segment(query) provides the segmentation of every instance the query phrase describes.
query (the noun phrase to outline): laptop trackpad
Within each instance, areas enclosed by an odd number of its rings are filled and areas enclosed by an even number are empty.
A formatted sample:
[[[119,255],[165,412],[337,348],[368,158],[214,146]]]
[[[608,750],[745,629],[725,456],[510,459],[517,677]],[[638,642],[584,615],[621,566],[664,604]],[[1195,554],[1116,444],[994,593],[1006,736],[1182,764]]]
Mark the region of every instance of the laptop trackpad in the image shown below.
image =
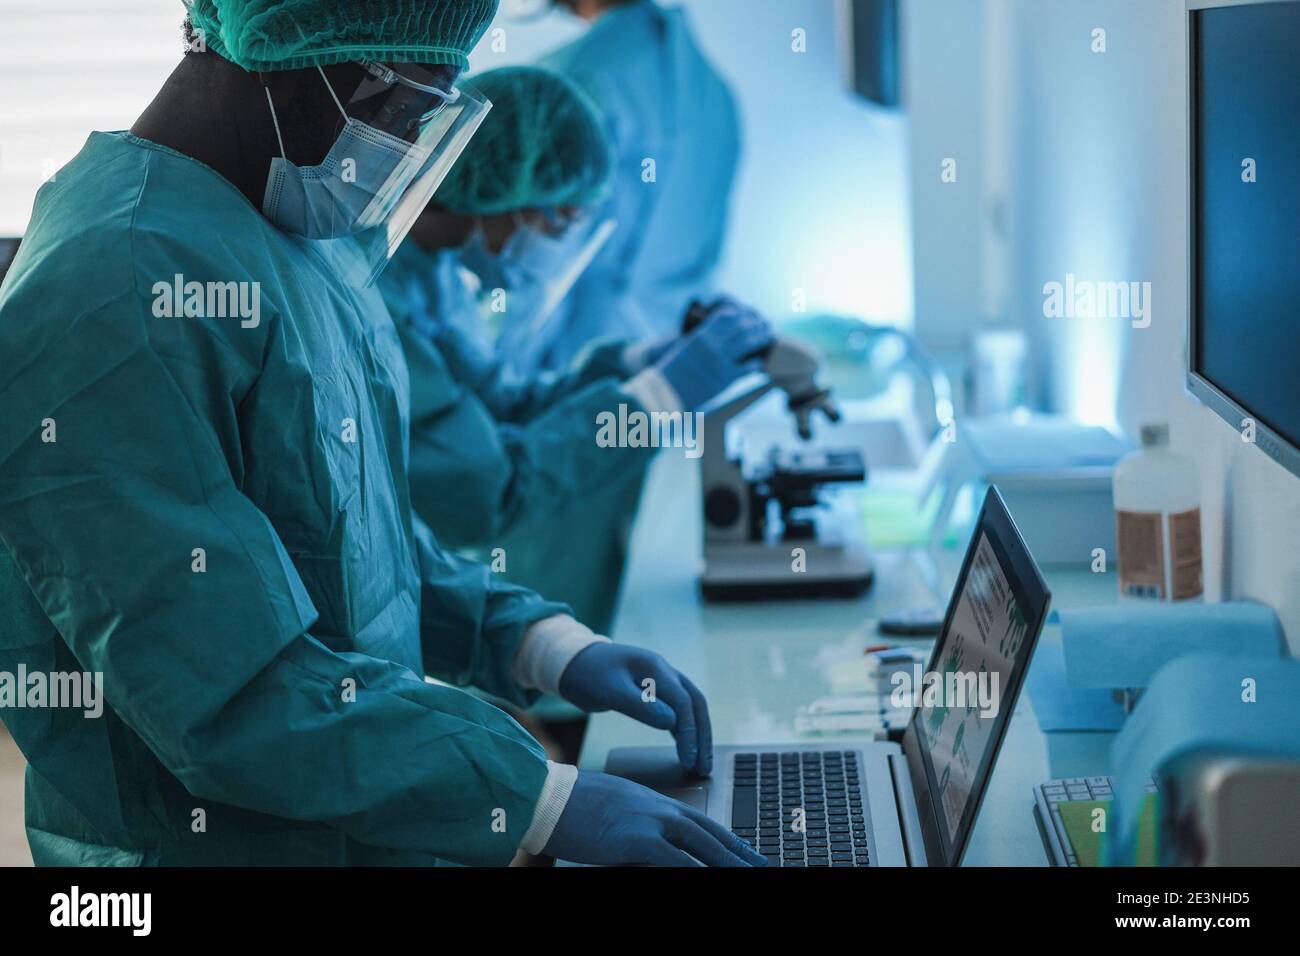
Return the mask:
[[[605,767],[605,772],[632,780],[680,801],[701,812],[707,812],[709,789],[707,783],[683,770],[678,762],[675,750],[670,747],[623,747],[610,750]]]
[[[668,791],[664,791],[666,795],[682,802],[703,813],[707,813],[708,798],[708,790],[702,786],[696,786]]]

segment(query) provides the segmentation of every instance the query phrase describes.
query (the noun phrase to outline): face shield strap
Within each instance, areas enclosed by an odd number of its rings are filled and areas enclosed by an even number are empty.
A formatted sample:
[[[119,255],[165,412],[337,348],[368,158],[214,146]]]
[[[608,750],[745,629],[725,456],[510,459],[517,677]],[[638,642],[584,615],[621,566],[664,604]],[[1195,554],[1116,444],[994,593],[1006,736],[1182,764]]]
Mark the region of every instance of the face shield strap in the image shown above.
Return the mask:
[[[454,87],[450,92],[435,86],[417,82],[378,62],[367,60],[363,60],[358,63],[367,73],[390,86],[400,84],[438,97],[446,104],[455,102],[460,97],[460,90]]]

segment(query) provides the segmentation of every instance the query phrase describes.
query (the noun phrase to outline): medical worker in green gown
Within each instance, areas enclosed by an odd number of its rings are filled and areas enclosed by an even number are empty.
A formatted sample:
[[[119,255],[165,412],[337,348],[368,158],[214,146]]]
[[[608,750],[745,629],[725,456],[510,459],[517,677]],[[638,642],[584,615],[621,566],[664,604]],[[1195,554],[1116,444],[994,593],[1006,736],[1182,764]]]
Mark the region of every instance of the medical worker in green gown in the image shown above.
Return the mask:
[[[552,0],[590,24],[580,36],[540,61],[581,87],[597,105],[615,158],[612,187],[596,213],[617,222],[617,228],[557,311],[544,336],[530,344],[515,366],[521,372],[565,367],[589,340],[603,336],[660,337],[677,327],[678,316],[692,299],[712,296],[727,233],[731,196],[742,148],[741,122],[734,95],[704,50],[687,5],[641,0]]]
[[[482,119],[486,103],[454,82],[497,5],[492,0],[191,0],[188,18],[205,43],[187,55],[130,132],[93,133],[80,153],[39,191],[23,244],[0,290],[0,581],[0,670],[97,675],[107,704],[99,719],[72,708],[0,709],[28,764],[25,822],[37,864],[218,864],[507,863],[518,849],[587,863],[744,864],[759,862],[749,847],[692,809],[629,782],[547,761],[540,746],[500,709],[455,687],[425,682],[426,673],[524,704],[545,690],[588,710],[615,709],[672,733],[684,766],[707,774],[712,756],[707,708],[698,689],[654,653],[602,640],[554,604],[444,550],[412,511],[406,482],[409,388],[400,342],[373,281]],[[743,366],[741,341],[710,359]],[[643,702],[643,679],[654,679],[657,693]]]
[[[566,371],[516,379],[492,344],[493,334],[517,341],[516,328],[545,325],[545,310],[556,305],[606,232],[589,213],[607,193],[612,166],[602,121],[584,93],[559,75],[532,66],[490,70],[465,84],[496,105],[379,281],[407,353],[412,382],[411,489],[413,504],[443,544],[497,562],[509,578],[571,605],[585,623],[602,630],[611,626],[624,564],[627,535],[654,447],[604,447],[596,441],[599,415],[680,406],[657,362],[669,364],[674,337],[648,342],[594,341]],[[755,319],[733,307],[715,321],[736,326]],[[585,542],[577,553],[567,544],[576,534]],[[719,389],[730,383],[724,375],[714,382]]]

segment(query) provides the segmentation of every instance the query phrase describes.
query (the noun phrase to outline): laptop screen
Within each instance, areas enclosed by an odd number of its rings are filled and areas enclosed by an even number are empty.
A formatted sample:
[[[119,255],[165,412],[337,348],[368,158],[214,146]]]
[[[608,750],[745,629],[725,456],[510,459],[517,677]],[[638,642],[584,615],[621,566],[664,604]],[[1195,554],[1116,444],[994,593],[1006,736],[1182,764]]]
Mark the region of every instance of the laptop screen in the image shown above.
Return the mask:
[[[928,777],[931,800],[949,859],[955,861],[970,830],[1046,612],[1049,597],[1030,556],[996,492],[991,490],[976,528],[931,661],[914,700],[917,707],[913,723]]]

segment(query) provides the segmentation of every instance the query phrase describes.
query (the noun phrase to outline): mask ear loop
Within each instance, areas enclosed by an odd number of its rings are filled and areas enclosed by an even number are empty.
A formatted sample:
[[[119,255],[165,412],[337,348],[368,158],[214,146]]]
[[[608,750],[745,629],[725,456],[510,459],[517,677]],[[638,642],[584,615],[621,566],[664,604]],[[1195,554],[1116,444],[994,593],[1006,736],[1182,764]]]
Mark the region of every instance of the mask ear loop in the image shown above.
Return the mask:
[[[282,157],[287,160],[287,153],[285,149],[277,115],[269,88],[262,79],[263,88],[267,99],[271,114],[274,128]],[[320,66],[318,64],[316,68],[320,74],[329,94],[336,105],[346,123],[350,118],[338,98]]]
[[[264,80],[261,80],[271,113],[274,129],[281,153],[281,157],[287,161],[287,157],[277,116],[270,91]],[[261,74],[259,74],[259,79],[261,78]]]
[[[346,123],[351,119],[342,105],[336,94],[319,64],[316,67],[332,99],[335,103]]]

